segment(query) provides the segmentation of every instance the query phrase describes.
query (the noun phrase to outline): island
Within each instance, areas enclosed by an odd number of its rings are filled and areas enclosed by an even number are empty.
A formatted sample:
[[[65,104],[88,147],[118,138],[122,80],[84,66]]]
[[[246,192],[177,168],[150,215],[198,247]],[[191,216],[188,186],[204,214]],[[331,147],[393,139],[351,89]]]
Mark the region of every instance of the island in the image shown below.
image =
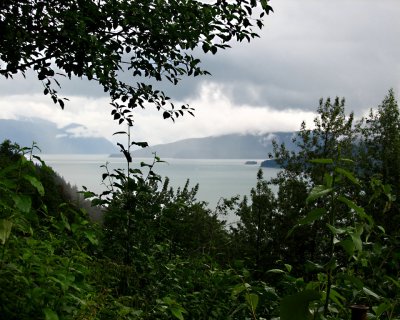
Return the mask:
[[[246,161],[245,164],[246,165],[256,165],[257,163],[257,161],[256,161],[248,160],[250,161]]]

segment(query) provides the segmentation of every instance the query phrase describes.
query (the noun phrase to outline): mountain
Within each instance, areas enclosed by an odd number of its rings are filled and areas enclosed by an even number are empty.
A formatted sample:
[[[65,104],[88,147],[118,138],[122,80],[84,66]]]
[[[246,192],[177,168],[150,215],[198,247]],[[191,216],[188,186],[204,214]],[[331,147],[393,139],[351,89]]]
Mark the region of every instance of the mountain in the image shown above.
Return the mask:
[[[44,154],[106,154],[118,152],[118,150],[111,142],[104,138],[98,137],[88,137],[83,135],[87,128],[79,124],[74,123],[59,129],[55,123],[43,119],[35,118],[14,120],[0,119],[0,143],[6,139],[17,143],[22,147],[27,147],[31,146],[34,140]]]
[[[162,158],[202,159],[267,159],[268,153],[272,152],[272,140],[275,139],[279,144],[284,143],[290,149],[294,148],[292,140],[294,132],[275,132],[267,134],[259,135],[244,134],[246,135],[237,134],[233,134],[200,138],[186,139],[171,143],[157,145],[147,148],[133,151],[132,154],[137,157],[151,157],[154,152]]]

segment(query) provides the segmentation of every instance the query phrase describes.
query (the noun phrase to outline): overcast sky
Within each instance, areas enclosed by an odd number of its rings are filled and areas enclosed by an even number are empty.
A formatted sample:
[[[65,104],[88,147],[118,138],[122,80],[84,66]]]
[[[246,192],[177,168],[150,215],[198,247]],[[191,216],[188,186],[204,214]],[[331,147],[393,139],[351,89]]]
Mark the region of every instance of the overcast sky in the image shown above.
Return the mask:
[[[246,133],[298,130],[303,119],[311,124],[320,98],[340,96],[346,98],[347,112],[353,111],[359,116],[378,106],[391,87],[399,98],[400,89],[400,2],[396,0],[271,0],[275,13],[265,17],[265,27],[258,38],[251,43],[232,44],[232,48],[213,56],[202,56],[203,64],[212,76],[184,80],[177,87],[165,86],[166,92],[177,103],[188,103],[196,109],[194,118],[190,116],[181,117],[174,123],[162,119],[162,114],[150,109],[136,113],[133,134],[135,141],[147,141],[152,145],[187,138],[238,132]],[[60,126],[75,123],[83,124],[88,130],[79,130],[76,134],[103,136],[112,140],[112,133],[121,130],[111,118],[109,100],[95,84],[77,79],[63,83],[61,95],[70,99],[63,111],[48,98],[42,95],[43,87],[32,74],[25,79],[17,77],[13,80],[0,79],[0,118],[39,117],[55,122]]]

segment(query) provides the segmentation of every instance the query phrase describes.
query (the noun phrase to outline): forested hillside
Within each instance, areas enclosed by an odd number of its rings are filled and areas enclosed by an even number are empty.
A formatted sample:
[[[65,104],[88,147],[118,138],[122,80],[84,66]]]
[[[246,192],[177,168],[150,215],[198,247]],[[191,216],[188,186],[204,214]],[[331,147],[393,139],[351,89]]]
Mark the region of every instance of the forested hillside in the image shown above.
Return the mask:
[[[109,191],[97,196],[86,189],[82,195],[92,199],[93,211],[105,213],[100,223],[92,222],[79,197],[71,197],[70,192],[57,178],[55,173],[35,156],[35,151],[4,141],[0,149],[0,239],[1,243],[0,270],[0,314],[6,319],[307,319],[311,316],[315,319],[350,319],[350,305],[358,304],[361,311],[368,306],[369,319],[399,319],[400,306],[399,205],[398,177],[400,162],[394,160],[400,156],[400,117],[393,91],[389,91],[382,104],[365,119],[356,122],[345,110],[344,103],[340,99],[320,101],[314,130],[302,125],[295,141],[300,151],[287,151],[284,145],[275,144],[274,156],[283,168],[275,179],[265,181],[260,170],[250,197],[225,199],[212,211],[203,203],[195,200],[197,187],[191,189],[186,185],[174,191],[156,175],[158,158],[152,163],[141,165],[150,167],[150,176],[143,176],[139,170],[106,172],[102,178],[110,182]],[[222,218],[232,210],[241,218],[236,225],[226,225]],[[278,193],[271,192],[272,184],[277,186]]]

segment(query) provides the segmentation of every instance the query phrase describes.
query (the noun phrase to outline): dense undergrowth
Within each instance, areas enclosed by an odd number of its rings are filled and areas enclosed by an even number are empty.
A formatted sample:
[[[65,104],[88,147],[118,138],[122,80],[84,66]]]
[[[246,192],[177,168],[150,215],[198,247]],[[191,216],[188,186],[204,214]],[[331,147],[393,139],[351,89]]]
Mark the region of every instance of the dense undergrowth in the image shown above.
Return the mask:
[[[282,171],[272,181],[265,181],[260,170],[257,176],[257,183],[249,198],[223,199],[215,210],[210,210],[206,204],[196,199],[197,187],[190,188],[189,183],[175,191],[154,172],[160,160],[156,156],[153,163],[141,165],[150,173],[130,168],[105,173],[102,178],[110,182],[108,190],[100,196],[85,190],[78,195],[35,155],[35,148],[22,148],[5,140],[0,149],[0,319],[300,319],[349,319],[351,304],[361,304],[369,307],[369,319],[400,319],[400,239],[399,235],[400,121],[397,103],[391,90],[380,107],[366,119],[354,124],[352,115],[345,115],[343,101],[321,101],[314,129],[308,129],[304,123],[295,139],[299,149],[292,153],[276,143],[273,157],[282,165]],[[227,226],[222,218],[229,212],[234,212],[239,218],[237,225]],[[90,210],[82,196],[91,199],[94,206]],[[271,192],[271,184],[277,185],[278,193]]]

